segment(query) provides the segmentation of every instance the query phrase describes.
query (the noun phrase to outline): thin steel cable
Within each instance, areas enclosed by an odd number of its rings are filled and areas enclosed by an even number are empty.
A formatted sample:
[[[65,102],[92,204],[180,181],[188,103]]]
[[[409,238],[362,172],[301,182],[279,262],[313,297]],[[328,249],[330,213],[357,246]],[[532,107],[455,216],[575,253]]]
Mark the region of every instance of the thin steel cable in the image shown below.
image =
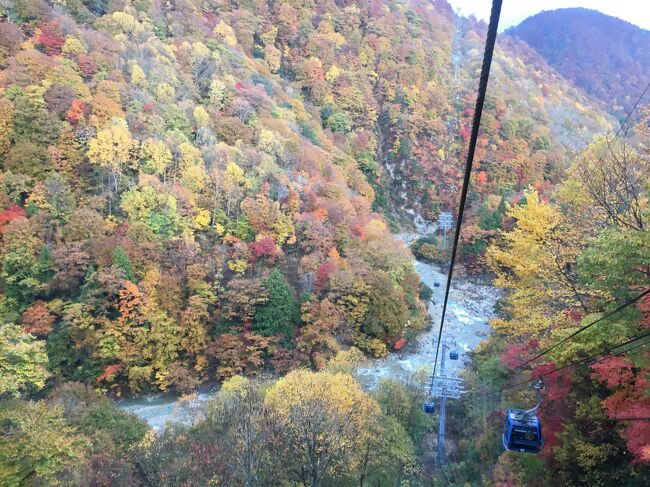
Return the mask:
[[[524,367],[542,357],[586,330],[599,323],[606,320],[615,314],[616,314],[635,303],[650,293],[650,288],[643,292],[618,307],[600,318],[582,327],[566,337],[541,352],[535,356],[510,370],[515,371]]]
[[[618,356],[650,343],[650,340],[647,340],[634,346],[615,353],[610,353],[615,350],[633,343],[648,337],[650,337],[650,333],[647,333],[631,339],[624,343],[612,348],[607,351],[586,358],[570,364],[547,371],[526,381],[523,381],[508,387],[504,389],[506,390],[533,382],[542,378],[563,370],[567,370],[566,372],[553,376],[553,378],[559,378],[574,372],[582,368],[596,364],[614,356]],[[592,360],[598,357],[601,357],[596,360]]]
[[[550,370],[524,381],[502,387],[498,390],[487,391],[475,395],[475,397],[490,396],[500,394],[504,391],[513,390],[537,381],[557,372],[567,370],[566,372],[553,376],[553,380],[572,373],[585,367],[594,365],[614,356],[622,355],[645,345],[650,344],[650,339],[623,350],[613,353],[611,353],[621,348],[643,339],[650,337],[650,332],[648,332],[625,341],[606,350],[603,350],[598,353],[563,366]]]
[[[619,127],[617,131],[614,136],[614,139],[616,139],[623,128],[627,123],[638,106],[643,98],[650,87],[650,82],[648,82],[647,86],[638,98],[636,102],[628,113],[626,117]]]
[[[574,421],[579,422],[616,422],[639,421],[650,421],[650,417],[623,417],[621,418],[595,418],[591,419],[585,418],[570,418]],[[550,420],[565,420],[565,418],[550,417],[552,418],[544,418]]]
[[[472,129],[465,167],[464,179],[461,194],[450,263],[439,330],[431,384],[429,394],[431,395],[436,372],[444,323],[455,262],[466,201],[470,183],[471,174],[479,130],[486,94],[501,10],[502,0],[493,0],[492,7],[486,40],[482,67],[473,120]]]

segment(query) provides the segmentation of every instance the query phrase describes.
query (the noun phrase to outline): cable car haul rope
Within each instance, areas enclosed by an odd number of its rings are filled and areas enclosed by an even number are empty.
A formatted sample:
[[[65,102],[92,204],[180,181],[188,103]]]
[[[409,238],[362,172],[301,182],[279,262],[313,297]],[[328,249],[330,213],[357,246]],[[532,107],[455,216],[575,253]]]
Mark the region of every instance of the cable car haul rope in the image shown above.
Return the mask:
[[[470,183],[471,173],[486,94],[501,10],[502,0],[493,0],[491,13],[486,40],[482,67],[473,119],[472,128],[464,172],[464,177],[460,200],[449,269],[447,279],[436,349],[432,379],[435,378],[442,335],[448,302],[449,294],[458,247],[465,206]]]

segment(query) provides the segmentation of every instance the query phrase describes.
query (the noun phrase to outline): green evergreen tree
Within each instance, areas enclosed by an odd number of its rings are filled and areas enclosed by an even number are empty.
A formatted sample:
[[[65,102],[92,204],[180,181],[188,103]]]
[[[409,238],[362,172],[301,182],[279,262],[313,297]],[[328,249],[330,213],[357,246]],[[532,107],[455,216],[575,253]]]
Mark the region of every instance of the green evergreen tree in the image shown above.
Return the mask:
[[[477,212],[478,224],[480,229],[491,231],[501,229],[501,221],[507,210],[507,203],[505,195],[501,200],[497,208],[493,211],[489,210],[489,205],[485,200],[481,205]]]
[[[8,311],[21,312],[40,294],[46,292],[46,284],[51,277],[51,254],[45,245],[37,256],[27,247],[13,246],[6,251],[2,264],[0,275],[2,279],[4,291],[2,313],[5,320],[12,314]]]
[[[96,271],[95,265],[91,264],[86,271],[81,289],[80,297],[84,301],[86,301],[90,291],[97,288],[97,283],[95,279],[97,271]]]
[[[134,283],[138,283],[134,273],[132,265],[127,255],[121,247],[117,246],[115,249],[113,254],[112,265],[116,266],[123,270],[125,274],[125,278]]]
[[[264,336],[272,336],[280,334],[289,337],[293,335],[293,329],[297,319],[298,310],[296,304],[292,291],[287,282],[284,276],[279,270],[275,269],[264,282],[264,286],[267,291],[269,297],[268,301],[257,309],[254,319],[254,331]]]

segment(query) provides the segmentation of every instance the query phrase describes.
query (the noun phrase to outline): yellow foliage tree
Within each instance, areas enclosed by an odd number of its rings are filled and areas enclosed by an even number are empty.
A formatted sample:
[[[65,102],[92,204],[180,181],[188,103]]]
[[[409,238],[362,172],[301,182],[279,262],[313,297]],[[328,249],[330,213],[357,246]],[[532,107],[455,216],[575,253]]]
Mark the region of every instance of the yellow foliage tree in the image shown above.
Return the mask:
[[[227,95],[227,87],[225,83],[221,80],[217,78],[213,78],[210,84],[209,95],[210,103],[216,106],[219,110],[223,108]]]
[[[244,171],[236,163],[231,161],[226,166],[224,177],[224,188],[226,196],[226,210],[228,215],[230,215],[235,202],[240,198],[247,183]]]
[[[296,370],[279,379],[268,391],[265,397],[265,403],[275,411],[282,426],[282,433],[285,437],[287,446],[297,465],[302,467],[304,484],[318,487],[322,484],[323,478],[352,462],[352,457],[355,452],[368,442],[373,425],[380,416],[380,409],[375,400],[364,392],[360,386],[350,375],[325,372],[316,373],[306,370]]]
[[[144,141],[140,148],[140,159],[143,171],[149,174],[163,175],[165,171],[172,161],[172,156],[171,152],[164,142],[149,138]]]
[[[237,45],[237,39],[235,35],[234,31],[231,26],[222,21],[220,21],[214,28],[213,32],[223,39],[228,46],[233,47]]]
[[[494,328],[508,335],[519,337],[538,337],[547,333],[553,325],[561,324],[565,318],[559,315],[560,311],[580,305],[584,291],[580,290],[572,269],[581,248],[581,240],[566,223],[563,214],[553,204],[541,201],[537,192],[531,189],[525,193],[525,203],[509,208],[507,216],[516,221],[513,230],[501,232],[501,240],[491,245],[487,251],[488,264],[496,275],[495,284],[509,291],[504,300],[509,319],[498,319],[493,321]]]
[[[14,133],[13,124],[13,107],[10,101],[4,98],[0,98],[0,156],[4,155],[11,145]]]
[[[137,144],[132,138],[126,122],[122,121],[123,123],[112,125],[100,131],[95,138],[90,140],[87,154],[90,162],[102,167],[108,168],[112,177],[112,188],[115,193],[119,193],[119,177],[121,176],[124,166],[132,163],[134,150]],[[109,201],[109,213],[112,206]]]
[[[117,171],[120,171],[123,166],[130,163],[132,155],[132,151],[137,143],[132,138],[128,128],[123,125],[114,125],[100,131],[95,138],[91,139],[89,143],[88,156],[91,163]]]
[[[72,56],[85,53],[86,49],[84,45],[80,40],[75,37],[71,36],[67,36],[64,44],[62,47],[62,53],[67,56]]]
[[[175,89],[169,84],[164,82],[156,86],[155,91],[155,95],[157,100],[163,102],[169,102],[174,98],[175,94]]]
[[[228,261],[227,265],[230,270],[239,275],[243,275],[247,269],[248,265],[246,261],[242,259],[236,259],[238,260],[234,260]]]
[[[194,219],[195,224],[200,228],[205,228],[210,224],[210,220],[211,214],[209,210],[204,209],[200,209],[197,213]]]
[[[200,150],[189,143],[183,141],[178,148],[178,157],[180,178],[184,185],[193,190],[200,190],[204,188],[207,182],[207,175],[205,169],[205,164],[201,156]]]
[[[143,86],[147,79],[145,74],[142,68],[135,62],[130,69],[131,81],[137,86]]]
[[[210,119],[209,115],[203,106],[199,106],[194,107],[193,113],[194,119],[198,127],[207,127],[210,123]]]
[[[325,79],[330,83],[333,83],[341,74],[341,70],[336,65],[332,65],[328,70],[325,75]]]

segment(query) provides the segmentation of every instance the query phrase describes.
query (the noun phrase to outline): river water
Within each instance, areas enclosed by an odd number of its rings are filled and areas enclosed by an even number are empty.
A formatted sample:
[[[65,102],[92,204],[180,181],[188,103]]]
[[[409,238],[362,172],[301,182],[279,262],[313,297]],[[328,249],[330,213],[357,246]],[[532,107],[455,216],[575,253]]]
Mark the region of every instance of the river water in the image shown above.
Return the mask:
[[[450,350],[446,350],[445,375],[458,375],[470,360],[467,353],[475,348],[490,332],[488,322],[493,316],[494,308],[498,295],[496,289],[490,286],[477,284],[461,278],[453,280],[443,333],[443,340],[449,344]],[[356,375],[366,388],[373,388],[381,378],[389,377],[400,378],[407,378],[418,372],[425,371],[430,375],[434,358],[446,281],[446,276],[432,265],[416,260],[415,267],[422,281],[434,291],[432,302],[428,306],[428,310],[433,319],[433,327],[418,337],[417,342],[408,347],[408,351],[401,354],[393,353],[384,358],[372,360],[365,366],[357,370]],[[168,422],[191,423],[202,415],[206,402],[216,393],[215,389],[200,391],[192,395],[181,398],[171,395],[159,394],[141,398],[126,399],[116,402],[117,406],[132,413],[148,422],[151,427],[157,431],[162,430]],[[459,353],[459,360],[450,360],[448,353],[452,349]],[[413,240],[415,235],[404,235],[398,237],[408,244]]]
[[[162,431],[168,422],[187,424],[192,424],[197,418],[201,418],[207,402],[216,393],[216,389],[212,391],[203,391],[182,397],[169,394],[155,394],[143,397],[123,399],[116,402],[117,406],[126,411],[134,413],[139,418],[144,420],[156,431]]]
[[[442,338],[443,343],[447,343],[445,366],[445,375],[458,375],[470,361],[468,352],[474,349],[490,333],[489,320],[493,319],[494,307],[498,296],[496,289],[490,286],[482,285],[459,279],[452,282]],[[419,336],[416,343],[408,347],[408,351],[402,354],[393,353],[384,358],[371,361],[370,365],[357,370],[357,374],[364,383],[371,388],[383,377],[406,378],[424,370],[430,376],[434,362],[446,281],[447,276],[431,265],[417,260],[415,266],[421,280],[434,290],[433,303],[429,303],[428,310],[433,319],[433,326]],[[453,350],[458,352],[458,360],[450,360],[448,353]],[[437,289],[434,283],[440,283]]]

